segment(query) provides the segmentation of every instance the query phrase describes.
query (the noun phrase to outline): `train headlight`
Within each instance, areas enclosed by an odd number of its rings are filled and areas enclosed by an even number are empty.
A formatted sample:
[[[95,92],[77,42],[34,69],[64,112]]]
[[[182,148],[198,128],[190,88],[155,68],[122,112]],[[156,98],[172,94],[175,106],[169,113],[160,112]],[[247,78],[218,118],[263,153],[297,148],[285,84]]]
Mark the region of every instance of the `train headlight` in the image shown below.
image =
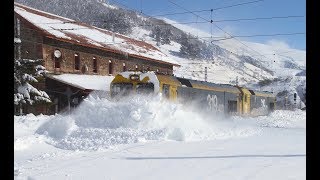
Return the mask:
[[[130,75],[130,80],[135,81],[139,80],[139,75],[135,74],[134,75]]]

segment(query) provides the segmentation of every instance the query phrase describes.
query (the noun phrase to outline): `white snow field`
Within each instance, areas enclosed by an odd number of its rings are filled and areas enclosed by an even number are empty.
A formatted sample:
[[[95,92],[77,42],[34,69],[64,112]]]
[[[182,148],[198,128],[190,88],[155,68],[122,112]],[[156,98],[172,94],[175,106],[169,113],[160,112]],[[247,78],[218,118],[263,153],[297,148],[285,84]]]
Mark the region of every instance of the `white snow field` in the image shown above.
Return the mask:
[[[30,114],[23,116],[14,116],[14,176],[16,180],[22,179],[37,180],[73,179],[77,180],[86,179],[124,180],[133,179],[194,179],[245,180],[252,179],[267,180],[306,179],[306,112],[300,110],[292,111],[278,110],[269,115],[252,118],[236,117],[222,118],[218,119],[212,116],[196,113],[193,108],[167,102],[159,96],[147,98],[140,96],[116,102],[89,96],[78,108],[69,114],[59,114],[52,116],[41,115],[37,116]]]

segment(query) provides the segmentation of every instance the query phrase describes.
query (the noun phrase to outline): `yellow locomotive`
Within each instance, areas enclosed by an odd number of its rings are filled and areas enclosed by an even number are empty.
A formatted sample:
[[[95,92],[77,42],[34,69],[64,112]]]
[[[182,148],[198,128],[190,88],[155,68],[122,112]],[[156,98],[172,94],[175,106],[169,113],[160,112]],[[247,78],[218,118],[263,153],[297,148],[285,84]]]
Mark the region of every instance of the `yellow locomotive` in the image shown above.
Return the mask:
[[[184,103],[193,103],[201,110],[218,114],[230,115],[253,116],[266,115],[275,109],[276,98],[272,93],[263,91],[264,92],[249,89],[242,87],[225,84],[220,84],[177,77],[168,75],[158,74],[151,72],[144,73],[140,72],[122,72],[124,73],[117,74],[111,83],[110,86],[111,97],[122,96],[130,94],[139,94],[162,93],[163,96],[172,101],[178,101]]]

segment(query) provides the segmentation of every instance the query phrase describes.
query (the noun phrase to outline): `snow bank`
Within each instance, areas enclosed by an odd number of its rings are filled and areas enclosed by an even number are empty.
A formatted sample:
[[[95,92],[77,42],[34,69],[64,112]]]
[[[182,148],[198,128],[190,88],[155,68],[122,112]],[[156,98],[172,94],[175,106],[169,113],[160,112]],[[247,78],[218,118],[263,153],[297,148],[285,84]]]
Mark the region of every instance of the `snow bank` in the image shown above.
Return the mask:
[[[239,138],[255,135],[259,135],[264,128],[305,128],[306,112],[301,110],[291,111],[279,110],[272,113],[268,116],[262,116],[254,118],[242,117],[219,118],[199,113],[191,106],[185,106],[168,102],[159,95],[147,97],[143,96],[137,96],[121,101],[115,102],[105,99],[94,98],[90,96],[75,110],[69,115],[64,115],[46,116],[42,115],[36,116],[29,114],[25,116],[15,116],[15,151],[23,150],[30,147],[33,144],[47,142],[61,149],[76,150],[96,150],[109,148],[116,145],[157,140],[158,141],[202,141],[218,139]]]
[[[43,136],[35,135],[34,132],[43,124],[49,121],[53,116],[40,115],[36,116],[32,114],[28,114],[24,116],[14,116],[14,145],[14,151],[21,151],[29,148],[36,144],[45,142],[46,138]]]
[[[262,117],[260,118],[260,122],[263,122],[262,125],[268,127],[288,128],[306,128],[306,111],[304,111],[297,109],[299,110],[294,111],[284,110],[279,110],[274,112],[269,116],[271,117]]]
[[[30,134],[33,134],[35,131],[37,129],[44,123],[48,121],[55,116],[50,116],[39,114],[41,115],[36,116],[33,114],[28,114],[24,116],[14,116],[14,127],[15,135],[19,137],[22,136]]]
[[[306,128],[306,111],[305,111],[298,109],[294,110],[296,111],[286,110],[277,110],[273,112],[268,116],[261,116],[253,118],[251,117],[232,117],[233,120],[237,122],[254,124],[257,126],[261,127],[282,128]]]
[[[47,122],[40,126],[36,131],[36,133],[41,134],[47,135],[51,137],[59,139],[60,138],[62,138],[70,134],[71,131],[76,128],[74,121],[74,119],[68,116],[65,116],[57,115],[55,118],[50,121]]]
[[[196,113],[193,108],[171,103],[166,101],[160,95],[147,97],[139,96],[132,97],[124,101],[115,102],[105,99],[94,98],[90,96],[74,111],[69,116],[57,115],[38,128],[36,132],[52,139],[51,143],[55,146],[62,149],[77,150],[96,150],[108,148],[120,144],[125,144],[155,140],[168,141],[166,140],[185,141],[198,141],[218,139],[237,138],[260,134],[263,128],[270,127],[284,127],[288,128],[295,127],[304,127],[305,119],[305,112],[301,111],[277,111],[268,116],[264,116],[253,118],[233,117],[229,119],[216,118],[203,114]]]

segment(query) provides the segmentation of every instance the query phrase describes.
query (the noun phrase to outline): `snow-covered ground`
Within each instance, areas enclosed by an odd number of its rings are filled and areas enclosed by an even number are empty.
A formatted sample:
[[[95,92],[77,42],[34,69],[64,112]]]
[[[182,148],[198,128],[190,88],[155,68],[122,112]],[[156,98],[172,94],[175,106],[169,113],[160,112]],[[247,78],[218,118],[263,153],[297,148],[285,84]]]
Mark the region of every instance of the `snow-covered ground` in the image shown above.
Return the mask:
[[[278,110],[269,115],[252,118],[237,117],[217,118],[203,114],[196,113],[193,107],[189,107],[164,101],[160,96],[147,98],[138,96],[125,101],[114,102],[106,99],[101,99],[89,96],[78,108],[69,114],[59,114],[52,116],[35,116],[31,114],[24,116],[14,116],[14,151],[15,179],[49,179],[189,179],[220,179],[224,180],[237,179],[306,179],[306,112],[301,110],[291,111]]]

